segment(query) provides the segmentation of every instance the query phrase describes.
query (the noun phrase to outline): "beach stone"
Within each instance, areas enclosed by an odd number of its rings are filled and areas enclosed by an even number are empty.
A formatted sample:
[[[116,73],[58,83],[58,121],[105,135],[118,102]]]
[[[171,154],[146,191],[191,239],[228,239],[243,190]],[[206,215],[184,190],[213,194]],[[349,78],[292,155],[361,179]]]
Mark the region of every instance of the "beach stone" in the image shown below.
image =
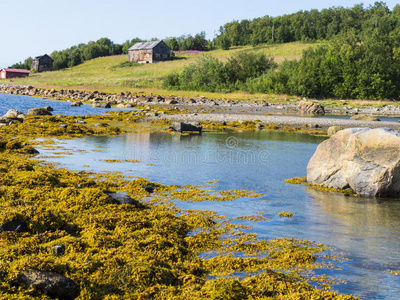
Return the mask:
[[[52,249],[53,253],[57,256],[60,256],[64,254],[65,252],[65,246],[63,245],[56,245],[52,247]]]
[[[350,128],[338,132],[318,146],[307,167],[307,182],[330,188],[343,189],[350,188],[355,192],[363,196],[374,197],[383,197],[400,198],[400,132],[384,128],[371,129],[367,128]]]
[[[335,126],[330,126],[327,131],[327,135],[330,136],[331,136],[337,132],[344,129],[344,128],[340,126],[334,125]]]
[[[11,110],[8,110],[6,114],[2,117],[7,118],[14,118],[12,117],[23,118],[24,116],[24,114],[20,111],[18,111],[14,109],[9,109]]]
[[[105,193],[113,200],[111,201],[115,204],[130,204],[132,205],[137,203],[135,200],[125,194],[125,193],[118,192],[116,193]]]
[[[111,108],[111,104],[108,102],[104,103],[101,103],[100,107],[103,108]]]
[[[320,104],[312,102],[313,101],[303,100],[299,103],[298,107],[299,111],[301,114],[310,115],[324,115],[325,113],[324,107],[320,105]]]
[[[28,111],[27,115],[32,116],[50,115],[52,115],[52,113],[48,110],[44,108],[33,108],[29,110]]]
[[[72,102],[70,105],[70,106],[75,107],[79,107],[83,105],[83,103],[78,101],[79,102]]]
[[[351,120],[368,121],[382,121],[378,118],[373,116],[370,116],[361,114],[359,115],[354,115],[349,119]]]
[[[57,298],[61,300],[72,300],[78,297],[80,292],[78,286],[75,282],[63,275],[57,273],[40,271],[31,269],[23,272],[17,278],[17,283],[21,286],[28,287],[32,287],[53,298]]]

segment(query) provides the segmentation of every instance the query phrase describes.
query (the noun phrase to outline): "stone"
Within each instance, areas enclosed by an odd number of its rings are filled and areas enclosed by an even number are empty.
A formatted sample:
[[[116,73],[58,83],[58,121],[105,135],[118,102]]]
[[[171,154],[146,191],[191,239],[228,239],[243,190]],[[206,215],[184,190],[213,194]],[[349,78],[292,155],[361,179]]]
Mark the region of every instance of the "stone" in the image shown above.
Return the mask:
[[[133,199],[125,194],[125,193],[118,192],[116,193],[105,193],[113,200],[111,201],[115,204],[135,204],[138,202]]]
[[[87,122],[83,120],[76,120],[76,123],[81,124],[87,124]]]
[[[8,110],[6,114],[2,117],[7,118],[14,118],[12,117],[23,118],[24,116],[24,114],[20,111],[18,111],[14,109],[9,109],[11,110]]]
[[[325,113],[324,107],[320,105],[320,104],[312,102],[313,101],[304,100],[300,102],[298,106],[299,111],[301,114],[310,115],[324,115]]]
[[[79,107],[83,105],[83,103],[78,101],[79,102],[72,102],[70,105],[70,106],[75,107]]]
[[[10,231],[22,233],[24,232],[28,232],[27,229],[26,224],[23,222],[17,219],[13,219],[13,220],[7,222],[0,226],[0,231]]]
[[[144,186],[142,187],[146,192],[151,193],[153,193],[155,188],[156,187],[150,186]]]
[[[61,300],[72,300],[78,297],[80,292],[78,286],[75,282],[63,275],[53,272],[48,272],[29,269],[18,275],[17,280],[18,285],[25,287],[32,287],[53,298],[57,298]]]
[[[309,162],[307,168],[307,182],[330,188],[343,189],[351,188],[355,192],[363,196],[372,197],[383,197],[400,198],[400,132],[384,128],[371,129],[367,128],[352,128],[339,131],[327,140],[319,145]]]
[[[62,128],[66,128],[70,125],[66,124],[60,124],[59,127]]]
[[[356,114],[358,115],[354,115],[349,119],[351,120],[368,121],[382,121],[379,118],[372,116],[365,115],[361,114],[360,115]]]
[[[190,131],[194,132],[193,131],[201,133],[202,129],[202,127],[200,123],[194,122],[189,123],[177,122],[173,122],[173,129],[179,132]]]
[[[57,256],[60,256],[64,254],[65,252],[65,246],[63,245],[56,245],[52,247],[52,249],[53,253]]]
[[[51,116],[52,114],[51,112],[44,108],[33,108],[29,110],[28,111],[27,115],[32,116],[49,115]]]
[[[170,105],[175,104],[179,104],[177,103],[179,102],[174,99],[166,99],[165,102],[165,104],[169,104]]]
[[[331,136],[337,132],[344,129],[344,128],[340,126],[334,125],[335,126],[330,126],[327,131],[327,135],[330,136]]]
[[[53,108],[49,106],[46,106],[41,108],[44,109],[50,112],[55,110]]]
[[[100,107],[103,108],[111,108],[111,104],[108,102],[104,103],[101,103]]]

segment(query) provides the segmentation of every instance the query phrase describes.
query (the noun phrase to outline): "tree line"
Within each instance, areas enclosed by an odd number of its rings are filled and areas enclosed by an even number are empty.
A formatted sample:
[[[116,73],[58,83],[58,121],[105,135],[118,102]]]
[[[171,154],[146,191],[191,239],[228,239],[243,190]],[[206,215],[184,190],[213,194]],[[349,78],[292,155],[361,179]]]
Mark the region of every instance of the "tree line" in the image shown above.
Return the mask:
[[[306,42],[310,42],[320,40],[327,40],[332,38],[340,33],[353,29],[357,35],[363,38],[367,37],[372,29],[378,29],[383,34],[388,34],[392,32],[399,32],[400,28],[400,5],[396,5],[391,12],[384,2],[375,2],[375,4],[364,8],[363,4],[356,5],[352,8],[336,7],[320,10],[300,11],[292,14],[275,17],[267,16],[251,20],[233,21],[226,24],[220,27],[219,34],[215,41],[218,46],[224,49],[228,49],[232,46],[237,46],[265,44],[284,43],[299,41]]]

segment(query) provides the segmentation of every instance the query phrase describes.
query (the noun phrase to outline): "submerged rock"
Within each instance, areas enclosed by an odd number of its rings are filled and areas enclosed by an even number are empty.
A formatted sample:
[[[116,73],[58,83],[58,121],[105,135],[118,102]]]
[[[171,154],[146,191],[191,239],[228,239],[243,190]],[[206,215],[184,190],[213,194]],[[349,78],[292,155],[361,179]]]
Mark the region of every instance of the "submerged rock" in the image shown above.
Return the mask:
[[[304,100],[300,102],[298,106],[299,111],[301,114],[310,115],[324,115],[325,113],[324,107],[319,104],[306,100]]]
[[[355,192],[363,196],[380,197],[400,197],[400,132],[383,128],[374,129],[356,128],[340,130],[329,139],[320,144],[309,162],[307,169],[307,182],[331,188],[342,189],[350,188]]]
[[[382,121],[378,118],[373,116],[370,116],[361,114],[359,115],[354,115],[349,119],[351,120],[368,121]]]
[[[56,298],[63,300],[71,300],[76,298],[79,294],[79,287],[75,282],[68,278],[63,275],[57,273],[51,272],[47,272],[35,270],[27,270],[18,276],[17,281],[20,286],[29,286],[33,287],[38,290],[51,297]]]
[[[174,122],[173,125],[173,129],[176,131],[181,132],[188,131],[192,131],[201,133],[202,129],[202,127],[200,123],[192,123]]]

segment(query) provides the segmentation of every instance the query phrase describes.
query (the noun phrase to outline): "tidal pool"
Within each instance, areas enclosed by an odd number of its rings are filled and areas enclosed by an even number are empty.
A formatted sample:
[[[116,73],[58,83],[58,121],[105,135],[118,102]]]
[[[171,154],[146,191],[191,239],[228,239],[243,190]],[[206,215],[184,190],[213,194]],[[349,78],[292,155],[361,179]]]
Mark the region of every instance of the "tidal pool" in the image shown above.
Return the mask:
[[[45,158],[73,170],[118,171],[127,176],[146,177],[150,180],[165,184],[183,185],[188,184],[202,185],[211,180],[219,181],[212,184],[216,190],[239,189],[253,190],[266,195],[258,199],[244,198],[229,202],[217,202],[177,203],[184,208],[213,210],[218,213],[232,218],[242,216],[254,215],[261,211],[268,217],[267,221],[255,223],[248,221],[237,221],[254,226],[252,230],[262,238],[291,237],[319,242],[332,246],[339,253],[348,260],[334,264],[342,270],[317,270],[316,274],[327,274],[343,280],[347,283],[334,286],[337,291],[356,295],[363,299],[397,299],[400,288],[399,277],[388,274],[386,270],[400,270],[400,253],[399,249],[400,227],[400,201],[358,198],[317,191],[303,186],[285,183],[285,179],[297,176],[305,176],[308,161],[323,138],[303,134],[276,132],[263,130],[248,132],[205,132],[201,135],[183,135],[160,132],[150,133],[131,133],[114,137],[102,137],[96,136],[80,139],[59,141],[69,155],[59,158]],[[141,160],[136,163],[106,163],[106,159],[131,160]],[[278,213],[282,211],[292,212],[295,216],[291,218],[279,218]],[[63,150],[47,150],[43,147],[41,154],[50,156],[54,151],[61,152]]]

